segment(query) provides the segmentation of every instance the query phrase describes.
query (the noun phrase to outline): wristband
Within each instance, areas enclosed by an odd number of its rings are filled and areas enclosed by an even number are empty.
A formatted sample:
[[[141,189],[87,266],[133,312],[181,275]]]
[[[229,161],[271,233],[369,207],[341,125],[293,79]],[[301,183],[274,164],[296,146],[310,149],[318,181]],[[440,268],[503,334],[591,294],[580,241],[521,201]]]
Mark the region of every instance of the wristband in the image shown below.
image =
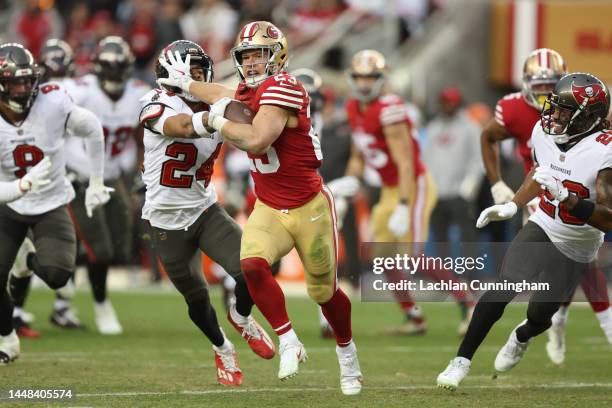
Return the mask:
[[[569,212],[570,215],[575,217],[584,222],[585,222],[591,217],[595,210],[595,203],[584,199],[578,199],[576,204]]]
[[[220,132],[222,128],[228,121],[229,120],[220,115],[209,112],[208,121],[209,126],[216,130]]]
[[[192,125],[196,134],[200,136],[207,136],[210,134],[209,133],[206,129],[202,121],[202,117],[204,112],[198,112],[193,115],[192,116]]]

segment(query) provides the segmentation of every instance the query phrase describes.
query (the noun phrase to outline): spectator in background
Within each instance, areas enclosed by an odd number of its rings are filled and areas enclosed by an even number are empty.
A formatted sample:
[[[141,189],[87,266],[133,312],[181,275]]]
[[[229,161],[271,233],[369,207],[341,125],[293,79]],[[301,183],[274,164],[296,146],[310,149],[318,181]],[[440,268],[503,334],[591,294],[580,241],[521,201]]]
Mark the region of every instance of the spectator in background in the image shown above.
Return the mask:
[[[313,40],[325,30],[342,12],[346,8],[342,0],[307,0],[300,3],[300,4],[289,17],[289,27],[292,38],[292,44],[297,45]]]
[[[21,43],[32,52],[34,58],[38,58],[41,47],[45,40],[52,37],[58,38],[62,36],[63,32],[63,20],[53,5],[53,1],[42,2],[38,0],[26,0],[24,1],[16,2],[17,6],[14,14],[9,25],[9,40]]]
[[[125,37],[129,44],[136,60],[135,65],[134,76],[139,79],[150,80],[151,73],[151,63],[158,54],[157,35],[155,30],[159,11],[158,9],[159,5],[156,0],[138,0],[132,2],[132,9],[125,30]]]
[[[156,29],[157,37],[157,50],[164,46],[184,37],[180,24],[180,18],[184,11],[183,9],[182,0],[162,0]]]
[[[99,40],[111,34],[118,34],[118,29],[111,15],[108,11],[99,11],[92,15],[88,6],[84,3],[76,4],[70,13],[67,30],[66,40],[73,49],[75,54],[75,76],[81,76],[91,71],[91,60],[92,56],[95,52]]]
[[[480,186],[483,171],[480,156],[479,140],[480,130],[461,107],[462,103],[462,97],[460,91],[453,87],[443,88],[439,96],[440,112],[426,127],[427,142],[424,152],[424,159],[437,185],[439,199],[431,218],[431,223],[436,240],[440,242],[447,241],[450,227],[454,224],[458,225],[461,230],[462,240],[466,242],[474,241],[475,233],[472,212],[474,200]]]
[[[252,21],[271,21],[272,17],[271,15],[273,6],[275,2],[274,0],[240,0],[238,5],[234,8],[238,10],[240,14],[240,23],[236,26],[241,27]]]
[[[216,63],[222,60],[229,58],[229,51],[233,44],[237,34],[236,30],[238,19],[238,13],[229,6],[225,1],[219,0],[199,0],[180,20],[181,27],[186,39],[193,41],[201,45],[212,59]]]

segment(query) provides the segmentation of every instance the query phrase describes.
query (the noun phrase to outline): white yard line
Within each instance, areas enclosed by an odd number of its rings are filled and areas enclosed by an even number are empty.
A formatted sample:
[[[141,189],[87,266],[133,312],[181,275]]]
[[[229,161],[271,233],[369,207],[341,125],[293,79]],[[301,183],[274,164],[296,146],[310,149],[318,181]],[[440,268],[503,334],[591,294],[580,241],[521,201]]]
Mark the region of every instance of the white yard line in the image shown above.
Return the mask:
[[[250,393],[281,393],[304,392],[339,392],[338,387],[292,387],[290,388],[241,388],[206,390],[188,390],[172,392],[139,391],[133,392],[83,393],[77,393],[76,398],[117,397],[153,396],[164,395],[204,395],[227,394]],[[577,388],[612,388],[612,383],[577,383],[565,382],[563,383],[541,384],[532,384],[528,385],[512,384],[478,385],[465,385],[460,387],[461,390],[472,389],[554,389]],[[411,385],[406,386],[382,387],[364,387],[364,391],[373,390],[379,391],[408,390],[432,390],[436,389],[435,385]]]

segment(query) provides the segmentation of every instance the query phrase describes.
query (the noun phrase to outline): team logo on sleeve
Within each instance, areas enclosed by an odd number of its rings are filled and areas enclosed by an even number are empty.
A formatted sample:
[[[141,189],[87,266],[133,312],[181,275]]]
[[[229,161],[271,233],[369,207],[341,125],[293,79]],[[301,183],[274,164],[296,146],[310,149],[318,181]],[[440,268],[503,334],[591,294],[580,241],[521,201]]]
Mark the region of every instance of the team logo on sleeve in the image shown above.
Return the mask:
[[[575,99],[579,105],[584,106],[590,105],[598,103],[606,103],[606,92],[601,85],[597,84],[591,84],[583,86],[579,86],[572,83],[572,92]]]

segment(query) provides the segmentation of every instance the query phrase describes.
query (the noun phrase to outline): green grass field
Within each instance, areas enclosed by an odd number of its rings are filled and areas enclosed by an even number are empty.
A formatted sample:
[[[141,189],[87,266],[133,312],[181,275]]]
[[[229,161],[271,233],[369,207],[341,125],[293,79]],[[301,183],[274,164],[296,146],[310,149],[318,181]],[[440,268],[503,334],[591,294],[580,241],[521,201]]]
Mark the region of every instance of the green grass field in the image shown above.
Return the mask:
[[[612,347],[608,346],[592,312],[587,307],[575,307],[571,310],[568,332],[568,351],[565,366],[556,367],[549,363],[544,351],[545,335],[534,341],[521,364],[510,373],[492,381],[493,359],[510,331],[523,317],[525,305],[509,306],[505,317],[495,326],[474,360],[471,373],[461,389],[454,393],[435,388],[435,378],[454,354],[458,343],[455,333],[459,315],[458,308],[452,304],[422,304],[431,328],[427,335],[419,337],[398,337],[385,334],[385,330],[400,322],[402,317],[393,303],[353,303],[353,327],[365,380],[363,393],[356,397],[344,397],[339,390],[338,368],[333,341],[319,339],[317,311],[308,299],[288,298],[288,308],[295,327],[310,355],[297,377],[287,382],[276,380],[278,359],[264,361],[255,356],[224,319],[218,296],[215,301],[225,331],[237,347],[245,379],[240,389],[228,389],[216,384],[214,364],[210,344],[189,321],[184,304],[178,293],[114,293],[112,299],[125,329],[124,336],[102,337],[93,330],[93,313],[89,293],[78,293],[76,303],[81,316],[91,330],[75,332],[59,331],[46,322],[53,294],[43,290],[31,293],[28,309],[38,315],[35,327],[43,331],[42,339],[22,341],[22,355],[16,363],[0,369],[0,389],[29,388],[73,388],[77,398],[67,401],[49,401],[42,403],[3,402],[7,406],[178,407],[290,407],[294,406],[325,407],[387,406],[468,407],[601,407],[612,406]]]

